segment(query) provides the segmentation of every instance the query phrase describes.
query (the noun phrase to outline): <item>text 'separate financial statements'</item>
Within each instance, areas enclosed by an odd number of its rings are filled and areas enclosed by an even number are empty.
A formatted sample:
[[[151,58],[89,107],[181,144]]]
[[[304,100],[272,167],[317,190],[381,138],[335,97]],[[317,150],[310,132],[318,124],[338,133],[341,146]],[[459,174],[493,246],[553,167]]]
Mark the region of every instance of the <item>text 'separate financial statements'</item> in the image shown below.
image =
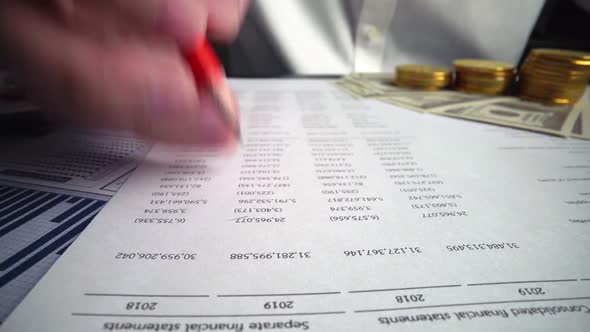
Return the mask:
[[[456,331],[550,329],[564,331],[590,330],[590,143],[413,112],[374,101],[356,101],[338,91],[324,80],[237,80],[232,82],[241,104],[243,145],[231,153],[199,147],[155,146],[125,185],[1,327],[6,331],[426,331],[445,329]]]

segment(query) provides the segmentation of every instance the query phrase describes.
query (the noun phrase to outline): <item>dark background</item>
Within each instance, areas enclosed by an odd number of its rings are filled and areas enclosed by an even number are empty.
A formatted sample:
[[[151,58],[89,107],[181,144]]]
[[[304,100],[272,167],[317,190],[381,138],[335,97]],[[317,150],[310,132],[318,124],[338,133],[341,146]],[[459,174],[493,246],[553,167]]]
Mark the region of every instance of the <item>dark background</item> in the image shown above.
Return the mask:
[[[531,48],[555,48],[570,49],[590,52],[590,0],[581,0],[577,1],[569,0],[547,0],[543,8],[532,33],[523,56],[523,59]]]
[[[520,60],[519,65],[524,61],[530,49],[535,48],[555,48],[566,49],[590,52],[590,0],[545,0],[545,3],[534,27],[522,56]],[[223,63],[229,63],[228,45],[215,45],[215,49]],[[226,66],[226,71],[229,77],[243,76],[237,73],[233,73],[230,66]],[[269,76],[262,73],[261,76]]]
[[[531,48],[555,48],[570,49],[590,52],[590,0],[546,0],[543,8],[527,44],[521,63]],[[0,109],[0,136],[8,135],[15,133],[20,135],[29,133],[29,131],[38,132],[45,127],[45,120],[37,112],[3,113]],[[222,47],[218,52],[221,58],[227,57],[227,54]],[[2,51],[0,48],[0,71],[7,68],[2,65]],[[233,74],[228,71],[229,76]],[[21,98],[26,98],[23,94]]]

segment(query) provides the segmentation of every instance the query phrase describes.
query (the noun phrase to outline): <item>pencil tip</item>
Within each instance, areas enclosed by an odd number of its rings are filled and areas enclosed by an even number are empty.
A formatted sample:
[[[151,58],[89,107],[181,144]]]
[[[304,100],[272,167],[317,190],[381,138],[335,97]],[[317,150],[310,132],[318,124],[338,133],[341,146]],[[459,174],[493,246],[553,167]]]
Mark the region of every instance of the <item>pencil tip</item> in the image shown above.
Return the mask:
[[[213,98],[217,105],[217,107],[224,121],[232,131],[234,135],[239,141],[241,146],[242,140],[240,122],[237,110],[233,109],[236,107],[232,97],[227,86],[226,86],[216,88],[211,91]]]
[[[241,130],[239,124],[240,123],[238,123],[234,132],[234,133],[236,137],[239,141],[240,146],[244,145],[243,144],[243,142]]]

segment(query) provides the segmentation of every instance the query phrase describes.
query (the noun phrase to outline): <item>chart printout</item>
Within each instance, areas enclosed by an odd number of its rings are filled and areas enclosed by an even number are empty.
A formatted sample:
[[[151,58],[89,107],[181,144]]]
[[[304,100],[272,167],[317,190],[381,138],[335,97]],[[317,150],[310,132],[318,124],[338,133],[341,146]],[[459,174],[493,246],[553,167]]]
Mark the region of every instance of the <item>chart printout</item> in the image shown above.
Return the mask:
[[[232,82],[241,104],[243,141],[241,147],[224,152],[194,147],[154,146],[145,161],[1,327],[3,331],[433,331],[508,331],[534,330],[590,331],[590,143],[414,112],[376,102],[358,101],[342,94],[324,80],[238,80]]]
[[[0,325],[4,321],[53,264],[92,220],[109,199],[113,196],[141,161],[150,148],[149,142],[138,139],[128,132],[116,131],[61,128],[40,136],[3,137],[0,142]],[[0,113],[5,109],[0,101]]]

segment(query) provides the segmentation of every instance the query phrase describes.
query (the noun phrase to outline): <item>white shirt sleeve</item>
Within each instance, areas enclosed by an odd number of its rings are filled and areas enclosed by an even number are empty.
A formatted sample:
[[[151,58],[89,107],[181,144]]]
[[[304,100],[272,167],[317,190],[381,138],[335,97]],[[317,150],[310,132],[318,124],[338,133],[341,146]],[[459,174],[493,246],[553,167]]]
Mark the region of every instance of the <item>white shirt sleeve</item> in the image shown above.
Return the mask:
[[[518,61],[543,5],[545,0],[331,0],[257,0],[253,3],[238,42],[243,54],[235,54],[234,59],[243,60],[235,68],[247,66],[272,66],[272,61],[257,61],[257,59],[278,59],[283,68],[265,68],[270,73],[309,75],[346,74],[352,72],[390,72],[397,63],[420,63],[450,65],[454,59],[462,57],[487,58],[514,63]],[[256,72],[256,68],[251,68],[251,72]]]
[[[516,64],[520,58],[545,0],[419,0],[413,1],[399,0],[391,23],[386,33],[386,43],[380,68],[374,68],[374,70],[392,70],[397,63],[424,63],[450,65],[454,59],[468,57],[492,59]]]

